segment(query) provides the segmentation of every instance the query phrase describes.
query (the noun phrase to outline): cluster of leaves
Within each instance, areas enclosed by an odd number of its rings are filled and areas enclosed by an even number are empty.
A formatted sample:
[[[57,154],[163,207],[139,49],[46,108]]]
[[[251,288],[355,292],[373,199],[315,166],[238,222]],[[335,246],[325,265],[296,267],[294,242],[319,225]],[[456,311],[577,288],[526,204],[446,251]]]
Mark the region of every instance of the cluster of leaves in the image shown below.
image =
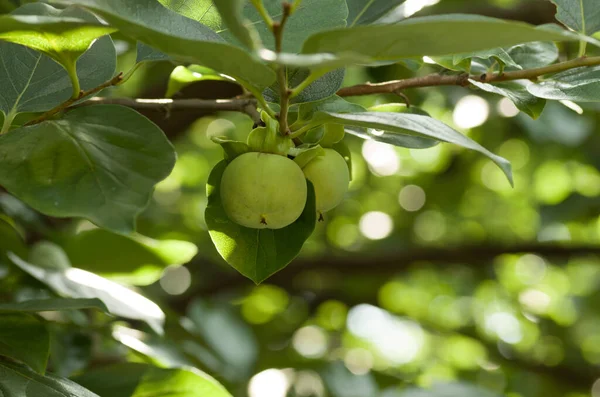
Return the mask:
[[[349,135],[406,148],[425,149],[444,141],[479,152],[494,161],[512,182],[509,162],[420,109],[396,104],[364,107],[335,95],[343,83],[345,67],[356,65],[378,66],[399,63],[419,65],[426,56],[449,72],[470,73],[469,83],[478,89],[509,98],[517,107],[535,119],[541,114],[546,100],[597,101],[597,59],[576,59],[555,69],[559,51],[554,42],[580,42],[580,55],[585,55],[586,44],[599,45],[593,36],[600,28],[600,17],[593,2],[556,0],[559,20],[572,30],[554,26],[535,26],[476,16],[455,15],[393,20],[389,13],[403,1],[317,0],[294,1],[280,52],[277,48],[271,17],[281,13],[281,0],[253,1],[61,0],[24,5],[0,17],[0,126],[0,185],[12,194],[0,203],[4,214],[0,221],[0,262],[10,263],[47,286],[47,296],[0,305],[0,392],[10,395],[113,395],[136,396],[184,393],[206,396],[230,395],[219,383],[199,370],[180,369],[202,367],[197,362],[169,356],[171,369],[143,363],[121,364],[79,376],[75,380],[89,390],[61,377],[45,374],[53,329],[65,325],[34,313],[51,312],[68,324],[91,326],[98,311],[131,321],[144,321],[157,335],[162,333],[166,314],[155,303],[114,281],[144,286],[157,280],[166,266],[188,262],[196,253],[196,247],[183,241],[157,241],[135,234],[136,217],[147,207],[156,185],[170,174],[177,160],[173,146],[157,126],[131,108],[114,105],[96,105],[84,102],[105,87],[125,83],[143,64],[167,60],[195,66],[178,66],[166,96],[171,96],[195,78],[234,81],[255,97],[267,123],[278,118],[277,113],[289,106],[290,135],[308,145],[288,151],[297,157],[311,150],[333,146],[348,158],[350,151],[330,125],[343,125]],[[218,190],[212,189],[205,217],[216,245],[232,266],[258,283],[287,265],[298,253],[315,228],[316,212],[310,204],[291,230],[263,232],[237,227],[220,212]],[[84,217],[98,227],[76,234],[69,230],[57,235],[43,230],[37,213],[56,218]],[[116,74],[117,54],[111,33],[137,42],[137,60],[126,75]],[[563,70],[540,82],[527,78],[503,82],[475,78],[480,75],[493,75],[537,69],[536,77]],[[20,239],[21,228],[39,229],[43,241],[29,247]],[[291,92],[288,104],[281,96],[276,71],[284,68]],[[210,355],[190,338],[189,350],[210,363]],[[239,143],[220,140],[227,156],[241,151]],[[216,187],[223,164],[217,166],[207,184]],[[112,316],[103,316],[99,332],[105,332]],[[127,346],[127,331],[112,335]],[[69,376],[82,366],[58,370]],[[127,382],[116,384],[117,375],[127,374]],[[194,330],[180,326],[176,332],[206,332]],[[131,253],[130,257],[118,256],[119,251]]]

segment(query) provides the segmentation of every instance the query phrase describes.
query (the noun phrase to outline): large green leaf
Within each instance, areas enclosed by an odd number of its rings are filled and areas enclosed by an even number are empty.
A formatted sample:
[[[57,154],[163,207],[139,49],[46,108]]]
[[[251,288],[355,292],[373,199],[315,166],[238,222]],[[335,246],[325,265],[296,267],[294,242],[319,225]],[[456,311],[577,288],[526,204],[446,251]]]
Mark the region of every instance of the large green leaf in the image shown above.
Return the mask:
[[[417,137],[423,137],[454,144],[479,152],[487,156],[499,166],[512,184],[512,175],[510,163],[505,159],[492,153],[474,141],[439,121],[430,117],[418,114],[381,112],[345,113],[326,113],[322,112],[316,115],[316,121],[324,123],[333,123],[373,129],[380,132],[371,134],[368,138],[388,143],[394,144],[394,135],[399,134],[403,135],[410,134]],[[350,134],[352,130],[347,130]]]
[[[252,229],[241,226],[231,221],[226,214],[222,206],[220,196],[220,182],[227,163],[223,161],[216,165],[209,177],[207,185],[208,204],[205,213],[205,217],[211,238],[221,256],[235,269],[258,284],[286,266],[298,255],[304,243],[312,233],[315,227],[317,214],[312,184],[308,181],[308,198],[304,211],[298,220],[285,228],[275,230],[269,229]]]
[[[115,234],[100,228],[81,232],[66,241],[64,248],[73,266],[92,272],[115,281],[138,285],[148,285],[158,280],[166,267],[173,265],[181,265],[190,261],[197,254],[197,247],[193,244],[185,241],[171,240],[156,240],[142,236],[126,236]],[[120,254],[115,256],[115,251]]]
[[[531,94],[526,88],[533,83],[527,80],[521,80],[492,84],[482,83],[471,80],[471,84],[487,92],[504,96],[512,101],[518,109],[524,112],[534,119],[537,119],[540,115],[545,107],[546,101]]]
[[[0,112],[13,117],[20,112],[40,112],[48,110],[67,100],[72,95],[72,85],[67,71],[50,58],[41,53],[20,45],[0,41],[0,62],[3,66],[0,70]],[[116,65],[116,53],[114,45],[109,35],[95,41],[93,45],[78,59],[76,64],[78,77],[81,89],[86,90],[96,87],[114,76]]]
[[[77,382],[102,396],[119,397],[232,397],[225,388],[210,376],[196,369],[162,369],[139,363],[123,363],[88,372],[75,378]]]
[[[331,28],[345,27],[348,10],[345,0],[303,0],[300,6],[286,24],[283,45],[283,51],[293,53],[299,52],[303,43],[311,34]],[[159,0],[166,6],[188,17],[196,20],[208,26],[229,42],[239,43],[238,36],[241,32],[233,32],[229,29],[230,25],[225,17],[221,18],[217,11],[218,7],[223,13],[225,6],[218,3],[232,3],[232,0]],[[275,49],[273,34],[264,21],[261,15],[249,1],[245,1],[242,12],[246,25],[252,26],[258,33],[264,45],[271,50]],[[279,20],[282,13],[282,0],[263,0],[265,7],[274,20]]]
[[[368,24],[373,23],[404,2],[406,0],[347,0],[347,2],[349,13],[347,23],[349,27],[357,25]]]
[[[49,333],[45,326],[37,317],[23,313],[0,313],[0,356],[5,356],[23,362],[37,372],[42,373],[45,371],[50,349],[50,340]],[[0,361],[0,373],[2,373]],[[2,380],[2,376],[0,376],[0,383]]]
[[[94,274],[78,268],[69,268],[60,270],[52,269],[45,269],[25,261],[10,252],[9,257],[15,265],[51,288],[57,293],[66,297],[77,298],[100,299],[106,306],[111,314],[126,318],[144,321],[158,333],[162,333],[162,328],[165,316],[162,310],[153,302],[132,290]]]
[[[557,12],[556,16],[558,20],[574,30],[590,36],[600,30],[600,8],[597,0],[550,0],[557,5]]]
[[[275,74],[270,68],[256,60],[253,56],[242,49],[223,42],[219,36],[207,27],[168,9],[155,0],[129,0],[125,2],[120,0],[75,0],[68,2],[84,6],[99,14],[112,25],[128,36],[142,42],[171,56],[176,59],[187,62],[201,64],[245,82],[246,85],[264,88],[275,81]]]
[[[548,80],[535,84],[530,84],[527,88],[530,93],[537,97],[555,100],[567,100],[585,102],[600,102],[600,65],[593,67],[585,67],[573,69],[553,75]]]
[[[336,69],[324,75],[309,85],[297,96],[291,99],[291,103],[302,103],[318,101],[332,96],[341,88],[345,74],[345,69]],[[300,84],[311,73],[306,69],[288,69],[289,86],[293,88]],[[276,84],[266,89],[264,93],[266,99],[271,102],[278,102],[280,95],[278,86]]]
[[[100,24],[96,17],[84,10],[74,7],[69,7],[63,10],[59,10],[43,3],[30,3],[16,10],[9,16],[0,16],[0,39],[23,45],[44,53],[62,65],[75,79],[76,73],[76,63],[78,59],[92,44],[98,38],[114,31],[114,28]],[[66,20],[61,24],[51,25],[49,29],[34,22],[40,19],[43,20],[47,17]],[[52,29],[63,26],[62,30]],[[79,21],[75,25],[73,21]]]
[[[9,191],[40,212],[57,217],[86,217],[100,226],[122,233],[131,233],[135,227],[135,218],[146,206],[153,191],[154,185],[170,174],[175,162],[175,153],[172,146],[159,128],[143,116],[129,108],[112,105],[101,105],[78,108],[69,112],[63,118],[13,130],[0,136],[0,184]]]
[[[32,300],[15,303],[6,303],[0,304],[0,312],[32,312],[55,311],[87,309],[94,308],[105,312],[109,312],[106,306],[100,299],[79,299],[57,298],[52,299]]]
[[[3,397],[100,397],[70,380],[62,378],[49,374],[43,376],[36,373],[23,366],[5,361],[0,361],[0,390],[3,394]]]
[[[436,56],[477,51],[497,47],[509,46],[532,41],[547,41],[578,40],[576,35],[551,29],[539,29],[531,25],[519,22],[510,22],[492,18],[470,15],[450,15],[414,18],[392,25],[381,25],[361,26],[348,29],[336,29],[312,35],[304,44],[302,52],[306,54],[315,53],[330,53],[334,54],[353,53],[379,60],[390,60],[411,57]]]
[[[180,65],[175,68],[170,75],[165,97],[172,97],[186,87],[194,83],[202,81],[233,81],[230,77],[226,76],[206,67],[195,65],[184,66]]]

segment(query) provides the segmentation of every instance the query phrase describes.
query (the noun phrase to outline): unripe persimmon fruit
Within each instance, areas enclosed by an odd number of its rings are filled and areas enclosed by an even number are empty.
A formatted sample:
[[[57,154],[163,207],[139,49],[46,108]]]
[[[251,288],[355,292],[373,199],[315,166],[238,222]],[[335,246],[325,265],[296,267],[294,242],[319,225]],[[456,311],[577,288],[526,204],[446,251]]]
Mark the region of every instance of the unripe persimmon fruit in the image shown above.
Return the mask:
[[[303,168],[303,172],[307,179],[311,181],[314,187],[316,198],[316,207],[319,212],[325,212],[331,210],[341,203],[348,189],[350,178],[348,167],[345,160],[339,153],[332,149],[325,149],[325,155],[316,157]]]
[[[262,229],[278,229],[288,226],[298,219],[304,210],[307,198],[307,183],[300,167],[293,161],[281,155],[253,152],[243,154],[234,159],[226,168],[222,176],[220,188],[220,195],[223,208],[230,219],[238,224],[249,228]]]

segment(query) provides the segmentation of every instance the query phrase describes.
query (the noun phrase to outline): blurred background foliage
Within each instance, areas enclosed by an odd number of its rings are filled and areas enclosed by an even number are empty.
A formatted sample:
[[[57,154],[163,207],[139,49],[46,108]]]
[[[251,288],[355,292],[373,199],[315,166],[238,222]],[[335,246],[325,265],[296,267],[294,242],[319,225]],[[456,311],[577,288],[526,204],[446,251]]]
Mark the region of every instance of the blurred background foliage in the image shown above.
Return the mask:
[[[352,152],[353,178],[347,200],[321,221],[299,259],[261,286],[255,286],[221,261],[209,239],[203,216],[206,203],[205,184],[210,170],[223,156],[222,149],[210,140],[213,135],[243,140],[253,123],[245,114],[158,110],[142,111],[163,128],[175,145],[179,156],[173,173],[158,185],[152,201],[137,223],[140,236],[130,240],[94,228],[89,222],[44,219],[4,192],[0,197],[0,252],[26,250],[19,236],[33,243],[43,235],[64,247],[72,265],[139,287],[167,313],[166,338],[160,338],[140,324],[119,322],[98,312],[87,318],[79,312],[52,313],[53,338],[50,370],[85,384],[89,373],[78,378],[79,372],[122,361],[147,362],[164,367],[187,365],[200,368],[216,377],[236,396],[265,397],[307,397],[522,396],[600,396],[600,311],[600,136],[598,126],[600,107],[596,104],[548,103],[541,117],[534,121],[505,99],[459,86],[405,91],[412,103],[512,162],[516,183],[513,189],[489,159],[444,143],[426,150],[403,149],[346,136]],[[237,87],[216,78],[194,82],[177,91],[178,81],[169,78],[175,66],[167,62],[145,66],[128,83],[104,95],[151,98],[165,97],[168,85],[173,98],[225,98],[239,94]],[[540,23],[553,22],[554,8],[548,1],[518,0],[428,0],[409,2],[420,15],[453,12],[476,13]],[[15,268],[9,268],[0,253],[0,298],[21,300],[51,295],[43,285]],[[345,86],[367,81],[383,81],[439,71],[439,66],[425,64],[416,71],[402,64],[371,69],[353,68],[346,71]],[[127,70],[135,58],[134,46],[115,34],[121,70]],[[403,101],[394,95],[349,98],[364,106]],[[563,47],[560,56],[577,50]],[[10,8],[12,0],[4,0],[0,6]]]

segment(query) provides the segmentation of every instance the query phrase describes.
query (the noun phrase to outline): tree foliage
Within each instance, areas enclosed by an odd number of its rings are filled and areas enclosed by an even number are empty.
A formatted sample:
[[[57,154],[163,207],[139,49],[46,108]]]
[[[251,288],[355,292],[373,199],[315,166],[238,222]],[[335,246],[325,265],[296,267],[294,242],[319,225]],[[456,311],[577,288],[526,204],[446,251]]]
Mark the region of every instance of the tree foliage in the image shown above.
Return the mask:
[[[453,13],[441,13],[451,2],[371,0],[55,0],[0,0],[0,396],[274,396],[392,397],[425,396],[584,396],[595,386],[600,317],[595,309],[600,283],[600,139],[597,133],[600,71],[600,5],[591,0],[538,0],[552,18],[541,25],[462,12],[470,0],[452,1]],[[259,199],[223,196],[222,181],[227,166],[250,151],[275,156],[306,183],[297,218],[274,228],[265,214],[278,212],[268,194],[297,199],[301,190],[272,184],[286,175],[270,179],[240,171],[232,187],[249,188]],[[228,211],[234,204],[256,219],[242,227]],[[338,159],[336,173],[310,166],[328,157]],[[320,194],[336,197],[335,208],[322,213]],[[526,6],[517,0],[504,7],[515,10]]]

